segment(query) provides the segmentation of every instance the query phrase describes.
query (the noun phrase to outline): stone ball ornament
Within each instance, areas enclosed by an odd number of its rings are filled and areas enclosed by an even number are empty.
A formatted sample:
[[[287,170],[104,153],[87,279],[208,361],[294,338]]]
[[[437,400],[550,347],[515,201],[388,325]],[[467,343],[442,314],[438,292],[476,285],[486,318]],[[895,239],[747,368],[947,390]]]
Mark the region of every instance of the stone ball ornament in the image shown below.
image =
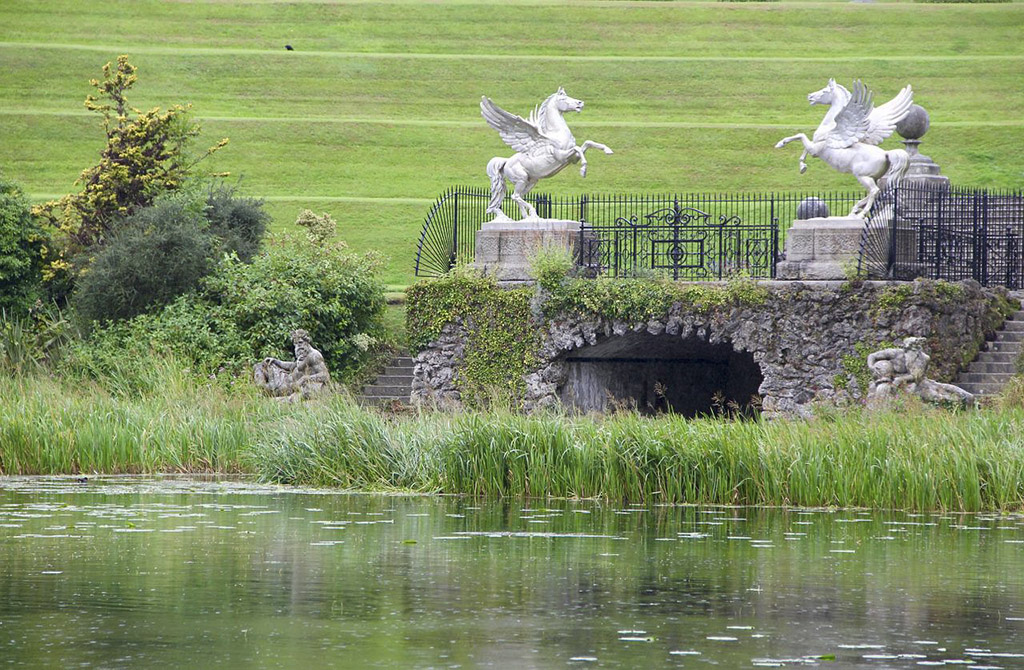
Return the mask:
[[[808,197],[801,201],[797,207],[796,212],[796,219],[801,220],[805,220],[813,218],[828,218],[831,214],[827,203],[822,199],[815,197]]]
[[[905,117],[896,124],[896,132],[902,137],[907,140],[919,140],[928,131],[930,124],[930,118],[926,109],[917,104],[913,104]]]

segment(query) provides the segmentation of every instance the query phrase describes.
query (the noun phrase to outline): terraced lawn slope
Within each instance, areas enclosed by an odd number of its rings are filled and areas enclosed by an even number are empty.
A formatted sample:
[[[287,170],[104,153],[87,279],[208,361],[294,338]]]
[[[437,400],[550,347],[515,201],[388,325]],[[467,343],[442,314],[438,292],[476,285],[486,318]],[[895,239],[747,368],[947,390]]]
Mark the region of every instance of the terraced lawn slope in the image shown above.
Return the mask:
[[[141,108],[190,102],[203,126],[206,146],[225,136],[232,141],[207,167],[241,177],[240,191],[266,198],[278,229],[286,229],[304,206],[329,212],[339,220],[341,234],[355,249],[378,248],[388,257],[384,280],[395,285],[411,282],[412,257],[423,218],[434,196],[455,183],[484,185],[487,159],[510,152],[479,116],[478,99],[484,94],[521,115],[560,85],[588,103],[583,114],[569,118],[578,140],[595,139],[615,148],[615,156],[594,155],[587,180],[571,169],[541,187],[556,193],[850,189],[855,183],[815,160],[805,176],[797,173],[797,147],[771,148],[785,134],[813,131],[826,110],[808,107],[804,97],[834,76],[845,86],[862,77],[884,102],[909,82],[934,121],[922,147],[957,184],[1003,188],[1024,186],[1024,4],[952,4],[807,2],[745,3],[586,1],[332,2],[108,0],[104,2],[5,0],[0,5],[0,167],[39,200],[69,192],[78,173],[93,162],[102,140],[97,118],[81,106],[103,64],[126,52],[140,69],[133,100]]]

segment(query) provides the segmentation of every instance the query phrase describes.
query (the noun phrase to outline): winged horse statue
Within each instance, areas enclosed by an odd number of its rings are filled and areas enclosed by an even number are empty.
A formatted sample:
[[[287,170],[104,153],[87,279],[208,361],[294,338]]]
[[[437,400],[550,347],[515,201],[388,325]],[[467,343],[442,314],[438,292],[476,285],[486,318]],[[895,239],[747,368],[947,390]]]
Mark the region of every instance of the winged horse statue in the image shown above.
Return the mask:
[[[480,104],[482,116],[500,135],[503,141],[518,153],[509,158],[495,157],[487,164],[487,173],[491,182],[491,198],[486,212],[495,214],[495,220],[510,220],[500,207],[506,193],[506,180],[515,185],[510,199],[518,204],[524,219],[538,219],[536,209],[523,198],[541,179],[555,175],[570,164],[581,163],[580,174],[585,178],[587,170],[586,151],[590,148],[598,148],[608,155],[614,152],[605,145],[587,140],[579,147],[562,114],[568,111],[581,112],[585,102],[569,97],[562,87],[536,107],[527,119],[505,111],[484,95]]]
[[[829,110],[810,140],[803,132],[780,140],[775,146],[779,148],[799,139],[805,148],[800,157],[800,173],[806,172],[805,158],[808,154],[821,159],[840,172],[853,174],[868,192],[867,196],[856,203],[851,212],[850,216],[867,216],[880,190],[877,181],[884,176],[895,186],[909,167],[909,154],[901,149],[886,151],[877,146],[894,131],[895,127],[908,113],[913,103],[911,86],[904,87],[895,98],[876,109],[873,105],[873,95],[859,79],[854,82],[852,93],[831,78],[827,86],[808,95],[809,104],[830,105]]]

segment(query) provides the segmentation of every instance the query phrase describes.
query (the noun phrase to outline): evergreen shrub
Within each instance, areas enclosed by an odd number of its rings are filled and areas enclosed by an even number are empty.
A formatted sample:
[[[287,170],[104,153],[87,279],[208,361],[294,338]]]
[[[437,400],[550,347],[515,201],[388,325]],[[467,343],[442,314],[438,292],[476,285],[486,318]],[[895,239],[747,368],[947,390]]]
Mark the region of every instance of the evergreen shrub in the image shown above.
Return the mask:
[[[127,319],[142,313],[152,306],[166,304],[197,287],[200,279],[213,269],[215,242],[201,213],[180,200],[163,200],[134,214],[95,256],[78,281],[73,302],[80,316],[90,321]]]
[[[247,375],[251,366],[266,356],[293,359],[290,331],[299,327],[309,332],[313,345],[322,352],[334,379],[344,381],[356,372],[381,334],[381,318],[385,305],[383,285],[374,276],[380,260],[373,254],[350,254],[339,244],[317,247],[303,241],[273,241],[248,265],[234,255],[227,256],[193,293],[184,295],[160,309],[120,322],[106,323],[72,346],[65,363],[66,371],[122,387],[127,392],[157,390],[150,385],[147,367],[156,357],[170,357],[200,375]]]
[[[44,238],[43,232],[31,215],[31,209],[27,198],[16,183],[6,179],[0,173],[0,309],[10,313],[25,314],[36,299],[41,279],[41,250]]]
[[[256,199],[237,196],[232,188],[221,185],[211,188],[206,202],[206,219],[211,233],[219,239],[221,251],[234,252],[242,262],[248,262],[257,254],[271,217],[263,208],[263,201]]]

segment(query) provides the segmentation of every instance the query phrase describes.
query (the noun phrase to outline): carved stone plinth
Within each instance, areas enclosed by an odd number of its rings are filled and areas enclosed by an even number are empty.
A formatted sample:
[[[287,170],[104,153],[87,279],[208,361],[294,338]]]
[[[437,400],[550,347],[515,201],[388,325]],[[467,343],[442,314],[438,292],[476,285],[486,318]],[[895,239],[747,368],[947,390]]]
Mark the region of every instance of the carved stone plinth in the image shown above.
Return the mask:
[[[484,223],[475,240],[475,259],[473,266],[495,277],[502,286],[533,282],[529,272],[531,260],[536,252],[543,247],[553,247],[574,253],[579,241],[580,225],[579,221],[544,219],[529,221],[496,221]]]
[[[941,191],[949,190],[949,178],[941,174],[940,167],[928,156],[921,154],[919,150],[920,140],[904,140],[903,142],[909,155],[909,166],[900,183],[922,184]]]
[[[785,245],[786,260],[777,264],[777,279],[822,280],[845,280],[847,268],[857,263],[865,223],[863,218],[847,216],[796,220],[788,232]]]

